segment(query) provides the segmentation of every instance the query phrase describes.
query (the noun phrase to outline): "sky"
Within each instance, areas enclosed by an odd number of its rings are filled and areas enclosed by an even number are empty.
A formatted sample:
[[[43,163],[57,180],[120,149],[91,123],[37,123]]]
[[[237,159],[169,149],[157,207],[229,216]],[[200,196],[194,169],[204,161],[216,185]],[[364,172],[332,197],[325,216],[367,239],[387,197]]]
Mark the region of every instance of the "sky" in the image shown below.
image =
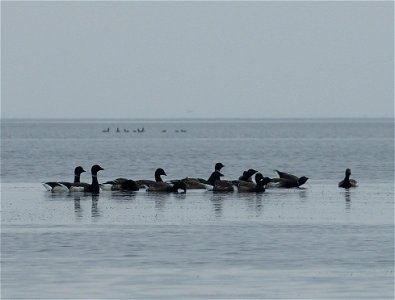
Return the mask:
[[[1,1],[1,118],[315,118],[394,117],[394,5],[393,1],[381,2],[329,1],[319,2],[309,1],[216,2],[7,2]]]

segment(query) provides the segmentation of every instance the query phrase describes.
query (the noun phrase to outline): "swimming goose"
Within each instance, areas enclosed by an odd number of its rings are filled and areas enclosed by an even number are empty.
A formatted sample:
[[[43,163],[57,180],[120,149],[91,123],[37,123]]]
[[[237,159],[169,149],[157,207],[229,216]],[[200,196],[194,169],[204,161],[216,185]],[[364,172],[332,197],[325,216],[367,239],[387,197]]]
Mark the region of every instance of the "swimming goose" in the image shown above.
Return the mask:
[[[168,176],[162,168],[158,168],[155,172],[155,181],[149,180],[139,180],[135,182],[140,186],[144,186],[146,187],[146,191],[151,192],[168,192],[166,193],[174,192],[178,192],[179,189],[182,189],[185,194],[186,190],[186,184],[180,180],[176,180],[171,182],[172,183],[163,182],[161,176]]]
[[[180,190],[182,190],[182,193],[186,193],[186,185],[184,182],[180,181],[174,181],[173,183],[161,182],[155,182],[152,184],[150,184],[146,190],[148,192],[157,192],[176,193]]]
[[[100,170],[104,170],[101,166],[97,165],[93,165],[91,169],[92,181],[92,183],[84,186],[83,189],[84,192],[92,193],[94,194],[98,194],[100,190],[100,186],[98,182],[97,175],[97,174]]]
[[[253,169],[248,169],[248,170],[243,172],[243,175],[239,177],[239,180],[243,181],[252,182],[251,176],[252,177],[255,173],[259,172]]]
[[[74,182],[47,182],[43,183],[43,186],[49,191],[54,191],[52,192],[61,191],[69,191],[70,188],[73,184],[80,183],[80,177],[81,173],[86,172],[81,166],[79,166],[75,168],[74,173]]]
[[[350,179],[351,171],[348,167],[345,172],[345,178],[341,181],[340,181],[338,185],[339,187],[347,189],[353,187],[357,187],[358,185],[357,181],[353,179]]]
[[[280,170],[275,170],[275,171],[279,176],[281,178],[272,178],[271,182],[273,183],[275,187],[282,188],[291,188],[295,187],[299,188],[301,186],[305,183],[306,183],[309,178],[304,176],[300,177],[287,173],[279,171]]]
[[[300,188],[300,186],[304,184],[308,179],[307,177],[303,176],[295,180],[294,180],[283,178],[272,178],[270,183],[269,186],[270,187],[285,188]]]
[[[232,185],[236,186],[240,183],[249,182],[253,182],[251,178],[254,174],[259,172],[253,169],[248,169],[248,170],[243,172],[242,176],[240,176],[238,180],[221,180],[223,184],[224,182],[229,183],[227,184]]]
[[[206,189],[206,184],[208,183],[203,183],[208,181],[201,178],[191,178],[187,177],[180,180],[181,181],[185,184],[187,189]],[[174,182],[173,180],[172,182]]]
[[[261,192],[265,192],[265,185],[271,181],[271,179],[267,177],[263,177],[262,173],[257,173],[255,176],[255,182],[257,183],[245,181],[241,181],[237,184],[238,192],[254,192],[258,193]]]
[[[148,186],[153,184],[156,182],[163,182],[161,176],[168,176],[162,168],[157,168],[159,169],[156,169],[154,176],[155,177],[155,181],[151,180],[139,180],[135,181],[137,185],[141,188],[148,187]]]
[[[187,177],[180,180],[183,182],[184,182],[188,190],[189,189],[207,189],[207,184],[213,186],[214,184],[212,177],[214,173],[208,178],[210,179],[206,180],[202,178],[195,178]],[[225,166],[220,162],[215,164],[215,171],[213,172],[217,172],[223,176],[220,172],[220,170]]]
[[[100,170],[104,170],[103,168],[98,165],[93,165],[91,169],[92,182],[91,184],[85,183],[77,183],[72,185],[70,189],[70,191],[76,191],[97,194],[100,192],[100,186],[98,182],[97,175],[97,174]]]
[[[140,187],[135,181],[125,178],[117,178],[117,179],[110,181],[105,182],[101,184],[100,183],[100,187],[104,190],[119,191],[137,191],[141,188]]]
[[[223,181],[219,178],[225,175],[223,175],[223,174],[218,171],[214,171],[211,175],[208,181],[208,184],[213,186],[211,190],[215,192],[233,192],[234,190],[234,186],[233,182],[227,181]]]

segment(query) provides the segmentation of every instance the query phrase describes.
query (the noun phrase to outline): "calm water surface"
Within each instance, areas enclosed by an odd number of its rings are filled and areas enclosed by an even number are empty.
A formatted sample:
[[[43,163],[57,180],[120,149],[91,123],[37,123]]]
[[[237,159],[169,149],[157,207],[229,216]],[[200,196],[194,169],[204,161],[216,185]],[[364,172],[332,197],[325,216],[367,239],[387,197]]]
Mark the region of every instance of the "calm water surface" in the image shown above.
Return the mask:
[[[267,299],[272,298],[313,299],[394,299],[394,125],[392,120],[318,121],[271,120],[211,122],[159,121],[31,121],[3,121],[1,131],[2,184],[1,191],[2,226],[1,245],[2,280],[1,295],[3,299],[37,299],[220,298]],[[208,177],[216,161],[224,162],[223,174],[229,179],[238,177],[242,170],[253,167],[267,176],[274,176],[272,170],[278,169],[310,177],[304,189],[279,190],[271,189],[262,194],[245,195],[236,193],[216,194],[206,191],[189,191],[185,194],[152,194],[141,191],[133,193],[102,192],[99,196],[46,192],[40,183],[49,180],[72,180],[74,166],[81,165],[88,170],[92,164],[99,163],[105,170],[99,173],[99,182],[123,176],[133,179],[152,178],[155,168],[164,167],[170,179],[188,176]],[[337,182],[341,180],[347,167],[352,168],[353,176],[361,183],[359,188],[348,191],[337,188]],[[81,179],[89,182],[89,175],[84,173]],[[145,133],[132,132],[144,126]],[[101,132],[109,126],[110,133]],[[119,126],[121,133],[114,132]]]

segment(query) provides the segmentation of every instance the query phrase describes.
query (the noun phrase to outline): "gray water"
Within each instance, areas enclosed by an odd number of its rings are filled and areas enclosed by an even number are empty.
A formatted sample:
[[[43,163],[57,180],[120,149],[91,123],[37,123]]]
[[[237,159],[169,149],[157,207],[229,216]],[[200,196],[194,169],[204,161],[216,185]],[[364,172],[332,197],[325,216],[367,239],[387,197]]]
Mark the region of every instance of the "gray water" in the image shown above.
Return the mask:
[[[183,121],[84,121],[3,120],[1,134],[2,181],[1,196],[1,265],[2,299],[29,299],[230,298],[270,299],[275,298],[308,299],[394,299],[394,120],[273,120]],[[237,178],[246,168],[255,168],[267,176],[273,176],[273,168],[310,177],[303,189],[269,189],[263,194],[214,193],[207,191],[189,191],[185,194],[151,194],[142,190],[134,193],[102,192],[97,196],[81,193],[53,193],[45,191],[40,182],[51,180],[72,180],[74,167],[81,164],[86,170],[98,162],[105,170],[98,174],[100,182],[122,176],[134,179],[151,178],[156,167],[164,167],[169,179],[191,176],[208,177],[217,161],[225,163],[225,179]],[[349,190],[338,189],[337,183],[344,177],[345,168],[351,168],[353,177],[359,181],[360,187]],[[134,133],[133,129],[145,127],[145,133]],[[89,174],[83,173],[81,180],[90,182]],[[101,132],[109,126],[110,133]],[[122,133],[114,132],[118,126]]]

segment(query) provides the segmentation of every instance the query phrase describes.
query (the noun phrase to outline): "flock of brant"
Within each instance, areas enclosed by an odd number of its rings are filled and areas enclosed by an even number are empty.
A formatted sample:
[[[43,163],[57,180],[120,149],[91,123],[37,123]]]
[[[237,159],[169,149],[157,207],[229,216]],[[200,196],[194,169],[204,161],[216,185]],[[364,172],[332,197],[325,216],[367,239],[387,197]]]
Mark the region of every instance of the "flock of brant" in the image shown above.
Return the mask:
[[[275,171],[279,177],[275,178],[264,177],[261,173],[253,169],[248,169],[236,180],[222,180],[223,175],[220,170],[225,166],[221,163],[216,163],[214,171],[207,180],[200,178],[192,178],[188,177],[180,180],[163,181],[162,176],[168,176],[162,168],[156,169],[154,176],[156,180],[133,180],[125,178],[119,178],[99,184],[97,177],[98,172],[104,169],[97,164],[91,167],[92,183],[79,182],[81,173],[86,172],[81,166],[76,167],[74,173],[74,182],[55,181],[42,183],[48,191],[56,192],[57,191],[68,191],[72,192],[77,191],[98,194],[100,190],[121,191],[137,191],[144,188],[150,192],[163,192],[167,193],[176,192],[181,192],[185,193],[188,189],[203,189],[218,192],[232,192],[236,190],[239,192],[248,192],[259,193],[264,192],[266,188],[276,187],[277,188],[300,188],[309,178],[304,176],[300,177],[276,170]],[[346,189],[358,186],[358,184],[354,179],[350,179],[351,170],[346,168],[345,178],[339,182],[338,186]],[[254,175],[255,182],[251,179]]]

